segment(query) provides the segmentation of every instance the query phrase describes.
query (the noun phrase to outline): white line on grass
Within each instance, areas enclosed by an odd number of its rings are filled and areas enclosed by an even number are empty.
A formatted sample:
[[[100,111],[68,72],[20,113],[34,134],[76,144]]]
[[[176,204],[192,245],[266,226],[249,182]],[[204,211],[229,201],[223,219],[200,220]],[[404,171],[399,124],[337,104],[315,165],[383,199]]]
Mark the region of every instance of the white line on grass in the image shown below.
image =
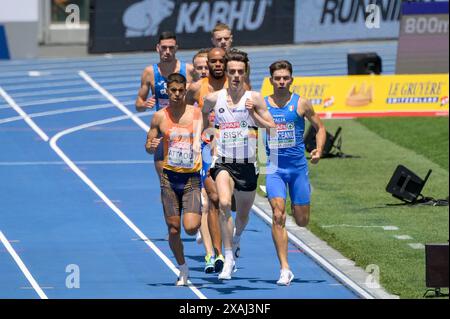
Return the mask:
[[[12,98],[0,87],[0,94],[5,100],[25,121],[46,143],[49,139],[49,138],[35,123],[22,109],[22,108],[18,106]]]
[[[338,227],[353,228],[381,228],[384,230],[389,231],[393,231],[398,230],[400,229],[396,226],[372,226],[358,225],[354,225],[343,224],[339,225],[321,225],[322,228],[334,228]]]
[[[3,244],[23,273],[41,299],[48,299],[48,298],[36,281],[31,274],[26,266],[18,255],[13,248],[1,230],[0,232],[0,240]]]

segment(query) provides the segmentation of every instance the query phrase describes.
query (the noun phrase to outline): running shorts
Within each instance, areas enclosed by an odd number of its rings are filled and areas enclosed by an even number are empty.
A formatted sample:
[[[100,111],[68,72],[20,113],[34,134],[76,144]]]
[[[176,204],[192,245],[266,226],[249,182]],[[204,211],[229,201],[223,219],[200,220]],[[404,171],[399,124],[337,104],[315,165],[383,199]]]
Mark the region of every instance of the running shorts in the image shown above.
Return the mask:
[[[309,205],[311,192],[307,168],[304,169],[288,170],[278,168],[276,173],[268,174],[266,178],[266,187],[268,199],[270,200],[274,198],[281,198],[286,199],[287,189],[287,185],[289,188],[289,193],[292,205]]]

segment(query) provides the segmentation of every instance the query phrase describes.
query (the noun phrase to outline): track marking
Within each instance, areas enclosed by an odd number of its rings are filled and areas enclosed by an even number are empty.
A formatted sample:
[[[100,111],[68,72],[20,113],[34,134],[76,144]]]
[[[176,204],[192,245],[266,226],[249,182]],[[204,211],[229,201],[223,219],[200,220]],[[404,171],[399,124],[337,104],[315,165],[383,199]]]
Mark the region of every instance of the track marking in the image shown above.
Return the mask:
[[[17,112],[34,131],[46,142],[48,142],[49,138],[35,123],[22,109],[22,108],[18,106],[12,98],[0,87],[0,94],[10,106],[12,108]]]
[[[375,299],[373,296],[348,277],[325,259],[313,250],[307,245],[299,239],[294,235],[288,231],[288,239],[292,242],[306,254],[310,257],[317,263],[321,266],[329,273],[356,293],[361,297],[367,299]],[[260,216],[267,224],[272,225],[272,219],[268,216],[257,206],[253,204],[252,209],[258,216]]]
[[[41,117],[52,115],[64,114],[66,113],[79,112],[93,110],[109,108],[110,108],[114,107],[112,105],[108,103],[109,104],[104,104],[88,106],[71,108],[60,110],[49,111],[43,112],[33,113],[28,115],[30,118]],[[18,116],[14,117],[13,117],[2,119],[0,119],[0,124],[1,124],[22,120],[22,117]]]
[[[60,132],[51,138],[50,143],[51,148],[54,150],[82,181],[86,183],[128,226],[130,228],[137,234],[140,239],[146,243],[178,277],[179,275],[179,271],[166,255],[146,236],[97,186],[83,173],[57,145],[57,141],[64,136],[84,129],[93,126],[111,123],[123,120],[127,120],[131,118],[128,115],[87,123]],[[201,299],[207,299],[205,295],[204,295],[189,281],[188,287]],[[151,114],[145,113],[140,116],[146,116]]]
[[[152,164],[155,162],[152,160],[116,160],[106,161],[74,161],[75,164],[84,165],[126,165],[147,164]],[[0,162],[0,166],[41,166],[62,165],[66,165],[65,161],[36,161],[34,162]]]
[[[105,97],[112,103],[116,106],[123,112],[129,116],[134,122],[144,130],[147,132],[149,130],[149,126],[147,125],[139,118],[131,112],[120,102],[117,99],[90,77],[87,73],[83,71],[79,71],[79,76],[81,77],[87,82],[95,89],[99,92]]]
[[[41,299],[48,299],[48,298],[31,274],[28,269],[13,248],[1,230],[0,232],[0,240],[3,244],[23,273]]]
[[[425,249],[425,246],[421,243],[411,243],[407,245],[409,246],[413,249],[419,250],[420,249]]]
[[[87,123],[61,131],[51,138],[49,142],[50,146],[63,161],[71,168],[73,172],[89,186],[127,225],[129,227],[151,248],[153,252],[157,254],[175,275],[179,276],[180,272],[170,260],[151,240],[147,238],[141,230],[115,205],[70,159],[58,146],[56,143],[61,137],[93,126],[101,125],[115,122],[123,120],[133,119],[136,123],[140,122],[145,125],[139,118],[140,117],[151,115],[151,113],[146,113],[135,115],[130,112],[132,116],[126,115]],[[0,87],[0,93],[8,98],[8,103],[12,102],[11,104],[18,108],[23,115],[24,120],[29,119],[38,131],[42,132],[47,138],[46,142],[48,142],[48,137],[29,117]],[[188,281],[189,285],[187,286],[201,299],[207,299],[207,297],[200,292],[190,281]],[[40,288],[36,286],[37,291],[41,298],[45,297],[47,300],[47,297]],[[129,112],[124,106],[119,103],[115,98],[111,96],[113,100],[117,101],[121,106],[117,105],[120,109],[124,108]],[[31,277],[34,283],[30,281],[32,285],[37,282]]]

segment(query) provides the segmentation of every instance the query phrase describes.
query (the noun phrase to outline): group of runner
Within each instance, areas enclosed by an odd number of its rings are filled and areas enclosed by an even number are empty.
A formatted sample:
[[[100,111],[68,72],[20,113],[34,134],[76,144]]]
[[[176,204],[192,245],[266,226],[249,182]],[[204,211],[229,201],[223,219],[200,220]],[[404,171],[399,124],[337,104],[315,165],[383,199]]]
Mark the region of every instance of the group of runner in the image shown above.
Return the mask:
[[[294,277],[287,260],[286,197],[288,187],[292,205],[292,213],[298,226],[304,227],[308,224],[310,212],[310,187],[308,177],[308,163],[304,153],[303,135],[306,117],[317,131],[316,140],[317,148],[311,152],[311,163],[316,164],[320,159],[326,136],[325,128],[309,101],[289,91],[293,80],[293,66],[287,61],[276,61],[270,67],[270,81],[274,90],[273,95],[264,97],[258,92],[251,91],[248,54],[231,47],[233,39],[229,26],[218,23],[211,33],[213,48],[199,51],[193,58],[193,64],[184,64],[176,58],[177,42],[175,33],[162,31],[156,48],[161,60],[143,71],[135,109],[141,112],[155,108],[145,147],[150,154],[154,154],[155,168],[160,179],[161,196],[168,233],[169,244],[181,272],[175,285],[180,286],[188,285],[189,269],[184,256],[181,234],[181,222],[186,233],[201,240],[205,248],[205,273],[218,273],[219,280],[230,280],[236,268],[236,260],[240,254],[240,239],[249,220],[249,213],[254,202],[259,174],[257,161],[258,129],[265,131],[267,162],[266,190],[273,212],[272,235],[280,264],[279,285],[289,285]],[[231,213],[232,209],[237,214],[234,221]]]

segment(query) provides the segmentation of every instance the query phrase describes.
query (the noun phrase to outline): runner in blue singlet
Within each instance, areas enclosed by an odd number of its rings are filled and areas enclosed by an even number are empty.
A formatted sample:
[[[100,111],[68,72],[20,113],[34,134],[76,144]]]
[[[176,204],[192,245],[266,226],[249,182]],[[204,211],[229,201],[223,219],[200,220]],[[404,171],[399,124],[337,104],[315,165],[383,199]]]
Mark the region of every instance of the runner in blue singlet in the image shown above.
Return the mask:
[[[156,49],[160,57],[160,62],[146,67],[141,78],[141,86],[139,90],[135,105],[138,112],[142,112],[156,107],[156,111],[160,110],[168,105],[167,85],[167,81],[166,77],[173,73],[179,73],[185,77],[189,83],[192,81],[193,65],[183,63],[176,58],[176,54],[178,47],[175,33],[167,31],[161,33]],[[163,149],[161,144],[154,156],[155,167],[159,177],[161,176],[163,161]],[[152,92],[152,96],[149,98],[150,91]]]
[[[287,61],[277,61],[270,66],[271,82],[274,90],[274,94],[265,98],[266,104],[277,126],[276,130],[272,130],[266,134],[266,149],[268,157],[266,185],[267,193],[273,212],[272,233],[281,267],[280,277],[277,284],[282,285],[289,285],[294,276],[290,270],[287,258],[287,250],[288,244],[285,223],[286,219],[285,210],[287,187],[290,195],[293,215],[297,224],[301,227],[305,227],[309,223],[310,205],[310,187],[308,175],[308,164],[304,152],[305,148],[303,138],[306,117],[317,130],[317,148],[311,152],[311,163],[316,164],[321,156],[326,136],[326,131],[319,117],[315,112],[309,100],[303,99],[298,95],[290,92],[290,87],[293,81],[292,74],[292,65]]]

